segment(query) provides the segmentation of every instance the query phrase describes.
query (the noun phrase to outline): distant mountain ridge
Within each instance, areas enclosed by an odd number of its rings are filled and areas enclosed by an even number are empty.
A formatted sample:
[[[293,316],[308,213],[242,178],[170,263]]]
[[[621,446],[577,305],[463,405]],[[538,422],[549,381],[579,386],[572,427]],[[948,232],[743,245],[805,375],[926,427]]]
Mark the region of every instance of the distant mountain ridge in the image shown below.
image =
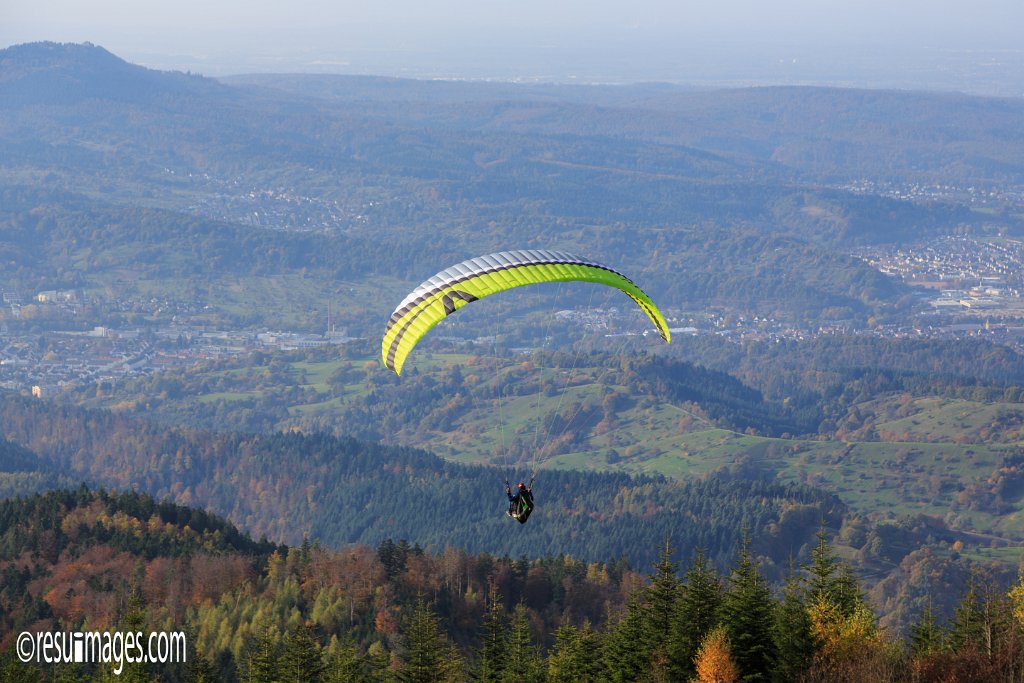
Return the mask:
[[[169,95],[191,93],[211,93],[222,87],[212,79],[175,72],[160,72],[129,63],[101,47],[88,43],[37,42],[13,46],[0,50],[0,109],[29,105],[67,105],[90,99],[105,99],[129,102],[145,102]]]
[[[873,90],[819,86],[771,86],[723,89],[700,89],[664,84],[638,84],[626,86],[579,86],[406,80],[363,76],[298,74],[250,74],[219,79],[232,86],[257,86],[303,97],[313,97],[339,103],[373,105],[402,103],[411,110],[456,108],[472,127],[493,130],[533,131],[538,134],[557,135],[571,132],[591,135],[616,134],[647,142],[684,146],[729,160],[754,159],[778,169],[787,167],[834,175],[851,166],[898,167],[929,173],[942,169],[942,151],[982,144],[989,135],[998,134],[1003,144],[956,159],[956,164],[979,165],[995,179],[1019,183],[1024,177],[1019,155],[1024,146],[1024,100],[919,91]],[[587,117],[579,117],[580,107],[587,107]],[[823,145],[831,154],[821,154]]]
[[[1024,140],[1012,126],[1024,116],[1024,104],[994,99],[812,88],[688,91],[660,85],[580,86],[417,82],[371,78],[250,77],[242,84],[136,67],[94,45],[36,43],[0,50],[0,250],[24,272],[0,286],[42,290],[61,285],[134,296],[121,284],[145,281],[165,289],[166,278],[276,276],[307,267],[334,283],[416,282],[447,263],[516,246],[563,249],[617,264],[642,279],[661,306],[691,311],[718,305],[751,315],[858,324],[889,319],[895,302],[908,301],[906,286],[845,253],[851,245],[916,241],[957,230],[1024,235],[1014,179],[1024,180]],[[908,201],[899,188],[940,179],[956,193]],[[350,326],[367,326],[386,314],[365,299],[353,299]],[[323,307],[322,290],[312,290],[308,304],[289,299],[288,311]],[[262,302],[242,301],[246,321],[254,323]],[[987,203],[975,210],[966,189],[977,187]],[[88,214],[67,211],[88,201]]]
[[[330,105],[329,116],[387,119],[389,127],[410,123],[422,132],[440,124],[446,130],[541,136],[551,139],[571,134],[576,143],[593,136],[632,140],[634,144],[663,145],[662,153],[699,155],[739,165],[734,172],[752,177],[771,173],[785,178],[787,169],[831,180],[882,173],[886,181],[913,172],[917,180],[955,172],[974,182],[1024,182],[1024,127],[1024,101],[943,93],[803,86],[702,89],[655,83],[622,86],[423,81],[367,76],[295,74],[253,74],[214,79],[185,73],[157,71],[134,65],[91,43],[36,42],[0,49],[0,109],[39,104],[69,104],[91,99],[144,103],[173,97],[220,95],[228,100],[256,98],[277,108],[293,103]]]

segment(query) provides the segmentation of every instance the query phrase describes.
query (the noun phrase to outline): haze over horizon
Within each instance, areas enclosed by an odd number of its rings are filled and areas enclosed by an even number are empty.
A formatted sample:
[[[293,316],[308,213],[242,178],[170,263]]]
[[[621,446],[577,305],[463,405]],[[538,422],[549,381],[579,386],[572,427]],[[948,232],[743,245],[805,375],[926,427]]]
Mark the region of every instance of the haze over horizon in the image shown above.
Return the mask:
[[[1024,3],[1008,0],[905,2],[820,3],[809,0],[787,0],[767,6],[752,0],[728,0],[711,7],[652,0],[624,3],[570,1],[553,4],[527,0],[512,7],[453,0],[425,4],[402,0],[373,5],[306,0],[281,4],[222,0],[213,5],[195,0],[139,4],[118,0],[97,0],[85,8],[72,0],[11,0],[0,11],[0,46],[43,40],[96,43],[132,62],[159,69],[190,71],[212,76],[254,72],[314,72],[438,78],[578,82],[634,82],[659,81],[713,85],[811,84],[949,90],[1024,97],[1024,45],[1018,30],[1024,23]]]

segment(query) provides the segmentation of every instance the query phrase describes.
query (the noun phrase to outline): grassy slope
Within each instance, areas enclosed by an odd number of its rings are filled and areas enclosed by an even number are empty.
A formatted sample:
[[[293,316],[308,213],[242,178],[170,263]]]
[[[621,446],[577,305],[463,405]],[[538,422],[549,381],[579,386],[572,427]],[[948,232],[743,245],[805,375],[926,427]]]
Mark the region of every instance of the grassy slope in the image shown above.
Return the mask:
[[[577,367],[572,371],[536,368],[537,376],[552,375],[562,392],[538,392],[488,399],[477,396],[450,421],[436,426],[427,419],[387,436],[389,441],[428,448],[445,458],[466,463],[487,462],[504,465],[514,471],[540,467],[655,473],[682,478],[725,469],[746,477],[753,473],[832,489],[853,509],[885,519],[920,513],[944,518],[951,527],[990,533],[1017,540],[1024,539],[1024,512],[996,510],[968,502],[962,493],[968,488],[983,489],[1006,457],[1019,450],[1019,442],[981,443],[984,430],[1000,415],[1012,423],[1021,416],[1020,405],[921,397],[911,400],[896,396],[864,404],[864,411],[877,415],[877,433],[899,435],[899,440],[850,442],[827,440],[765,438],[719,428],[700,415],[696,406],[671,404],[629,394],[626,386],[609,387],[626,396],[612,423],[580,430],[542,427],[543,417],[572,411],[579,404],[597,404],[608,389],[598,368]],[[319,417],[320,424],[344,433],[343,411],[367,396],[372,383],[364,379],[379,371],[370,358],[350,360],[292,360],[287,371],[296,400],[276,428],[308,428],[310,418]],[[244,382],[267,375],[260,367],[209,371],[208,378],[239,382],[238,390],[219,388],[157,407],[169,415],[189,403],[233,402],[273,397],[282,387],[270,382],[260,386],[246,386]],[[477,382],[472,357],[464,354],[420,353],[412,360],[417,371],[434,377],[457,362],[469,382]],[[341,369],[353,375],[331,393],[329,379]],[[520,463],[514,463],[512,443],[519,442]],[[107,405],[114,405],[124,396],[107,398]]]

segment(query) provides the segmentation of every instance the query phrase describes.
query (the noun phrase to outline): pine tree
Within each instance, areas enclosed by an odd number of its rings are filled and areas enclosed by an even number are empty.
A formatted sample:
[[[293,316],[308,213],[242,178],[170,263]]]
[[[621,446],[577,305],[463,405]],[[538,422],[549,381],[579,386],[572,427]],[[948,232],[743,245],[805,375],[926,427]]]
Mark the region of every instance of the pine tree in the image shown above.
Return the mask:
[[[597,679],[599,675],[600,663],[598,658],[599,638],[587,622],[580,629],[569,624],[563,625],[556,631],[554,644],[548,658],[547,683],[588,683]]]
[[[942,647],[943,639],[943,632],[935,619],[931,597],[929,596],[918,619],[909,629],[909,646],[910,654],[914,657],[926,657],[936,652]]]
[[[85,683],[90,680],[84,672],[85,668],[83,665],[74,663],[61,663],[53,666],[52,670],[46,680],[50,683]],[[0,668],[0,681],[7,681],[2,672],[2,668]],[[212,677],[203,680],[211,682],[218,679]]]
[[[634,598],[627,603],[626,611],[619,621],[608,630],[604,640],[603,661],[604,678],[615,683],[622,683],[635,680],[649,669],[651,651],[646,645],[644,627],[644,617],[641,604]]]
[[[742,681],[769,681],[776,654],[772,635],[774,623],[774,605],[767,585],[750,555],[748,538],[744,537],[738,561],[732,573],[730,589],[724,596],[721,610],[722,620]]]
[[[678,564],[671,561],[672,549],[666,542],[659,560],[655,565],[655,573],[651,578],[651,584],[644,590],[645,626],[653,643],[662,643],[668,639],[680,593],[680,584],[677,574]]]
[[[813,669],[820,676],[882,677],[890,665],[888,652],[883,645],[874,613],[866,601],[857,579],[848,563],[837,560],[822,527],[818,533],[818,545],[812,552],[812,563],[807,569],[810,573],[810,588],[805,603],[810,622],[815,651]]]
[[[651,583],[644,589],[644,613],[645,649],[650,651],[652,674],[654,678],[679,679],[685,667],[682,662],[673,662],[670,655],[670,648],[674,645],[675,639],[672,630],[676,622],[681,585],[677,575],[678,564],[671,560],[673,550],[666,541],[659,560],[655,565],[655,572],[651,579]]]
[[[968,591],[961,603],[954,611],[949,637],[949,642],[954,652],[977,652],[989,657],[994,656],[999,649],[1018,647],[1020,640],[1020,634],[1013,615],[1014,607],[1011,595],[1006,594],[987,583],[979,589],[973,577],[969,584]]]
[[[121,683],[148,683],[151,679],[150,666],[146,663],[137,661],[129,663],[125,661],[120,663],[119,673],[114,671],[118,668],[118,664],[104,664],[101,668],[101,680],[117,681]],[[145,629],[146,617],[146,610],[139,588],[133,588],[129,595],[123,612],[119,620],[119,628],[125,632],[141,632]]]
[[[956,653],[975,652],[985,652],[985,615],[978,591],[972,578],[968,584],[967,591],[959,604],[954,610],[949,629],[948,640],[950,648]]]
[[[810,565],[804,568],[811,574],[809,585],[809,602],[813,602],[822,597],[834,602],[835,582],[835,574],[839,566],[828,540],[824,524],[822,524],[816,535],[818,542],[817,546],[812,550],[812,561]]]
[[[321,650],[308,623],[304,622],[298,625],[287,634],[279,660],[278,680],[282,683],[318,683],[321,679],[323,668]]]
[[[278,636],[269,624],[264,622],[257,625],[254,630],[247,645],[243,665],[243,683],[273,683],[276,679],[279,644]]]
[[[401,667],[398,674],[399,680],[409,683],[431,683],[449,679],[455,669],[461,666],[461,661],[440,627],[439,619],[423,599],[419,598],[412,612],[405,635],[405,650]]]
[[[187,659],[184,667],[185,679],[186,683],[212,683],[218,679],[216,670],[211,660],[197,649],[197,644],[199,637],[196,625],[192,624],[185,628],[186,646],[186,655]]]
[[[554,644],[549,653],[547,663],[547,678],[550,683],[574,683],[580,679],[577,674],[577,659],[581,650],[579,629],[570,624],[564,624],[556,630]]]
[[[799,680],[810,667],[815,651],[811,621],[804,600],[804,586],[791,567],[782,601],[776,608],[774,639],[777,651],[776,667],[773,673],[775,679],[781,683]]]
[[[195,651],[189,654],[189,658],[186,667],[186,681],[189,683],[214,683],[219,680],[215,669],[210,659],[197,651]]]
[[[22,662],[15,653],[14,647],[9,647],[0,652],[0,681],[15,683],[37,683],[44,680],[40,667],[27,663]]]
[[[988,645],[990,653],[1007,653],[1010,660],[1019,658],[1024,642],[1024,634],[1014,616],[1014,606],[1009,594],[993,587],[987,592],[985,600],[989,635]]]
[[[350,641],[339,642],[334,639],[328,649],[329,657],[323,676],[323,680],[329,683],[363,683],[369,680],[366,659],[362,656],[354,643]]]
[[[708,562],[703,549],[698,548],[690,567],[685,574],[684,583],[681,588],[672,630],[673,637],[669,644],[669,658],[672,665],[678,667],[679,676],[684,679],[695,673],[693,661],[698,649],[708,634],[719,622],[719,612],[722,600],[722,586],[713,568]]]
[[[839,563],[838,575],[833,582],[832,591],[832,598],[842,614],[847,617],[851,617],[867,604],[863,592],[850,564],[846,562]]]
[[[544,679],[544,671],[543,662],[537,648],[534,644],[530,625],[529,614],[525,605],[520,603],[516,607],[513,613],[510,631],[506,648],[506,659],[502,680],[511,683],[538,683]]]
[[[477,652],[473,670],[473,680],[491,683],[502,680],[506,643],[506,637],[507,623],[501,605],[501,597],[492,585],[489,597],[489,605],[484,618],[483,631],[481,638],[481,645]]]
[[[367,656],[370,673],[370,680],[380,683],[390,683],[398,679],[392,666],[393,658],[392,653],[379,641],[370,644],[367,650]]]
[[[804,568],[811,574],[810,578],[807,604],[812,604],[824,600],[835,607],[843,617],[850,618],[862,611],[866,603],[862,590],[850,564],[836,559],[835,554],[828,540],[824,525],[817,532],[818,545],[812,550],[812,563]]]
[[[699,648],[695,658],[695,666],[696,680],[700,683],[734,683],[740,680],[737,668],[733,660],[728,640],[724,628],[720,626],[713,629],[707,636]]]

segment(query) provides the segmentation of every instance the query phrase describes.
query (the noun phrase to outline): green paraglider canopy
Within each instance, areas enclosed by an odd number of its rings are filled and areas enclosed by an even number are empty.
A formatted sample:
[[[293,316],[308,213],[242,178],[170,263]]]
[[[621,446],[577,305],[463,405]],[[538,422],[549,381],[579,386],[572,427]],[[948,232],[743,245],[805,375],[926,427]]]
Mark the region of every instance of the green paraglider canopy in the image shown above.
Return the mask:
[[[646,313],[666,343],[671,339],[665,319],[648,295],[623,274],[605,265],[567,253],[542,250],[520,250],[501,252],[473,258],[445,269],[424,282],[407,295],[391,315],[382,342],[382,356],[385,366],[399,374],[408,355],[423,336],[440,321],[463,306],[492,294],[524,285],[552,282],[583,281],[609,286],[623,291]]]

